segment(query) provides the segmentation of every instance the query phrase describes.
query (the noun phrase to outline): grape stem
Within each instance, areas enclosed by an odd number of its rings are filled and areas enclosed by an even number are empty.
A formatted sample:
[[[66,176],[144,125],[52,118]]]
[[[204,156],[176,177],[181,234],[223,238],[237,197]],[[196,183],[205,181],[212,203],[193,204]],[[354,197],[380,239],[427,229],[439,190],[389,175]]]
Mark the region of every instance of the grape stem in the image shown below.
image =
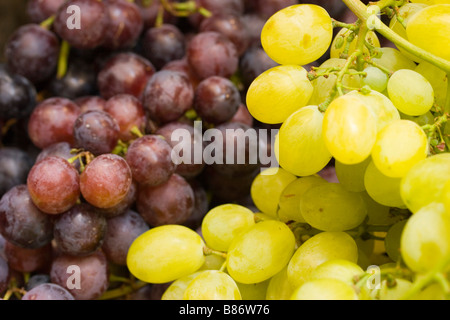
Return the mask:
[[[63,40],[61,44],[59,57],[58,61],[57,72],[57,78],[60,79],[64,77],[67,71],[69,54],[70,54],[70,46],[68,42],[64,40]]]
[[[203,252],[205,256],[210,255],[216,255],[226,259],[227,258],[227,254],[224,252],[219,251],[215,250],[212,249],[204,245]]]
[[[358,58],[362,53],[362,51],[358,49],[354,52],[353,52],[347,60],[344,66],[339,72],[337,76],[336,83],[336,87],[337,91],[340,96],[344,95],[343,88],[343,83],[342,85],[343,78],[348,71],[351,66]]]

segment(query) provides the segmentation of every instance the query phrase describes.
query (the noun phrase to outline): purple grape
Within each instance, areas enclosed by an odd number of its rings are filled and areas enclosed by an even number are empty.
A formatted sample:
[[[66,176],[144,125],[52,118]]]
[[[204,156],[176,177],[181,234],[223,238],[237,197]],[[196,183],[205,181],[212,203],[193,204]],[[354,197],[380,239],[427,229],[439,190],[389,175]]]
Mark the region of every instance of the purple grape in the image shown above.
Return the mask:
[[[25,290],[29,291],[38,286],[43,284],[50,283],[50,276],[47,274],[32,274],[26,284],[25,289]]]
[[[50,283],[43,283],[33,288],[26,293],[20,300],[75,300],[72,294],[67,290],[61,286],[56,284]]]
[[[74,100],[74,104],[75,102],[80,108],[80,113],[84,113],[88,111],[94,110],[103,111],[105,110],[106,102],[107,101],[99,96],[92,95],[88,95],[88,96],[79,97]]]
[[[28,153],[21,149],[14,147],[4,147],[0,149],[0,197],[2,196],[13,187],[22,184],[26,183],[27,176],[30,170],[33,165],[33,160]]]
[[[96,208],[97,212],[98,212],[108,219],[113,218],[119,216],[123,214],[133,206],[137,198],[137,184],[134,180],[130,186],[129,190],[126,196],[119,203],[112,207],[108,208]]]
[[[239,64],[242,77],[242,81],[247,89],[255,79],[261,74],[267,70],[274,67],[278,65],[277,63],[273,61],[261,47],[256,47],[256,46],[248,49],[241,58]]]
[[[6,258],[11,268],[22,273],[33,272],[45,272],[49,266],[51,262],[52,256],[52,245],[48,244],[42,247],[34,249],[30,249],[17,246],[8,241],[7,240],[5,247],[5,252]]]
[[[51,16],[56,14],[59,8],[67,0],[28,0],[27,3],[26,12],[30,19],[34,23],[40,23]]]

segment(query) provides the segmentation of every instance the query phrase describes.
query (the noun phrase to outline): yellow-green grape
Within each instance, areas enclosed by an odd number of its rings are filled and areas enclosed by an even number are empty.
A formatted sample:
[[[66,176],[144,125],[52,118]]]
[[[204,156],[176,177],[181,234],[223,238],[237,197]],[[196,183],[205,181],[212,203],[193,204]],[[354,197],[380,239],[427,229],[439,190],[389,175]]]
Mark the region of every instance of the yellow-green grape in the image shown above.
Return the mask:
[[[448,40],[448,36],[450,33],[450,8],[450,4],[438,4],[429,6],[421,10],[412,17],[409,21],[406,29],[408,40],[415,45],[435,55],[447,60],[450,60],[450,43]]]
[[[268,19],[263,27],[261,34],[261,43],[263,48],[270,58],[276,62],[284,65],[288,64],[305,65],[315,61],[325,54],[331,43],[333,35],[333,28],[331,19],[327,11],[320,6],[308,4],[299,4],[290,6],[280,10]]]
[[[267,286],[266,296],[265,300],[289,300],[294,290],[294,289],[288,280],[287,269],[287,265],[279,272],[271,278],[270,277],[268,288]]]
[[[363,93],[357,91],[353,91],[347,94],[350,95],[354,95],[363,100],[371,109],[377,118],[377,132],[384,128],[387,124],[400,119],[400,114],[398,110],[394,105],[390,99],[383,94],[376,91],[372,90],[368,93],[363,94]]]
[[[429,5],[438,4],[450,4],[450,0],[409,0],[413,3],[421,3]]]
[[[367,74],[366,75],[363,79],[363,84],[367,85],[372,89],[378,92],[383,92],[387,87],[387,85],[389,78],[387,74],[377,67],[369,66],[370,67],[366,67],[363,71]]]
[[[401,196],[408,209],[415,213],[423,207],[433,202],[442,202],[444,186],[450,179],[450,153],[443,153],[430,156],[413,166],[401,182]]]
[[[401,219],[401,217],[392,214],[389,206],[382,205],[374,200],[367,192],[368,191],[364,191],[359,194],[365,202],[368,210],[368,217],[367,224],[369,225],[388,226],[393,224]]]
[[[267,220],[277,220],[277,218],[273,216],[265,214],[260,212],[256,212],[254,215],[255,219],[255,222],[259,222]]]
[[[412,216],[408,220],[403,230],[401,238],[401,253],[402,259],[409,268],[415,272],[426,272],[438,267],[443,263],[447,263],[447,269],[450,258],[450,215],[446,211],[443,204],[434,202],[422,208]]]
[[[407,69],[414,70],[417,66],[415,62],[411,60],[404,55],[397,49],[390,47],[383,47],[377,50],[379,50],[382,56],[378,58],[372,58],[373,62],[383,67],[392,72],[403,69]]]
[[[327,278],[317,279],[306,282],[295,290],[291,296],[291,300],[358,300],[358,296],[352,286],[340,280]]]
[[[180,225],[165,225],[150,229],[136,238],[130,247],[127,256],[127,266],[131,273],[137,278],[145,282],[152,283],[167,283],[196,272],[203,264],[205,260],[203,250],[205,245],[200,235],[191,229]]]
[[[419,125],[409,120],[398,120],[389,124],[378,133],[377,139],[373,147],[372,154],[372,160],[380,172],[389,177],[398,178],[405,176],[410,169],[417,163],[426,158],[428,154],[428,142],[427,136]]]
[[[314,89],[313,93],[308,103],[310,105],[319,105],[327,100],[330,96],[335,86],[337,78],[337,75],[333,74],[330,74],[326,76],[320,76],[312,81]],[[361,88],[363,84],[361,75],[357,75],[345,74],[342,80],[342,84],[346,87],[353,88]],[[346,62],[346,59],[331,58],[323,62],[320,66],[320,71],[328,69],[337,68],[343,68]],[[353,71],[351,67],[349,71]]]
[[[243,300],[264,300],[266,299],[266,295],[268,284],[269,286],[270,279],[269,279],[262,282],[253,284],[243,284],[238,282],[236,283],[239,289],[242,299]]]
[[[283,191],[280,197],[278,213],[278,217],[280,221],[285,222],[293,221],[302,223],[306,222],[302,216],[300,210],[300,200],[305,192],[310,188],[317,185],[327,183],[325,179],[317,175],[311,175],[313,176],[302,177],[295,180],[288,185]]]
[[[323,121],[323,138],[328,149],[335,159],[346,164],[354,164],[362,162],[369,156],[376,139],[377,131],[377,118],[370,108],[364,101],[353,95],[346,94],[335,99],[328,107],[325,113]]]
[[[428,80],[432,86],[434,91],[436,105],[437,104],[440,106],[444,106],[446,101],[447,94],[448,80],[448,76],[444,71],[429,63],[424,61],[417,66],[414,71],[418,72]]]
[[[290,116],[286,120],[282,125],[276,138],[275,153],[278,162],[282,168],[297,176],[307,176],[315,174],[323,169],[328,164],[332,157],[325,144],[322,135],[323,114],[319,110],[317,106],[307,106],[295,112]]]
[[[336,160],[335,163],[335,169],[338,180],[341,185],[347,190],[353,192],[360,192],[365,191],[364,178],[365,172],[367,167],[371,160],[370,157],[362,162],[355,164],[350,165],[344,164]]]
[[[398,9],[398,11],[393,17],[390,21],[389,26],[392,30],[405,39],[407,39],[407,35],[405,27],[410,19],[418,12],[424,8],[428,6],[428,4],[422,3],[406,3]],[[414,55],[399,47],[398,49],[408,58],[416,62],[422,62],[422,60]],[[400,16],[404,23],[402,23],[396,18]],[[426,0],[424,1],[430,2],[430,0]]]
[[[255,206],[263,213],[276,218],[279,201],[281,194],[288,184],[298,178],[289,172],[281,168],[269,168],[259,173],[252,183],[250,193]]]
[[[365,186],[367,192],[373,200],[385,206],[403,208],[405,204],[400,194],[400,188],[401,178],[395,178],[389,177],[381,173],[372,160],[367,167],[364,179]]]
[[[364,274],[364,270],[357,264],[347,260],[340,259],[336,259],[325,262],[319,266],[311,273],[310,280],[323,279],[334,279],[342,281],[350,285],[355,285],[354,280]]]
[[[445,207],[448,212],[450,212],[450,179],[445,185],[443,189],[443,202]]]
[[[430,111],[420,116],[412,116],[404,114],[400,112],[400,115],[401,119],[408,120],[412,121],[416,123],[420,126],[423,126],[429,124],[431,125],[434,124],[434,117],[433,115]]]
[[[358,258],[357,265],[361,267],[362,269],[367,270],[367,268],[373,263],[369,260],[373,253],[375,245],[375,240],[371,239],[366,240],[361,238],[362,237],[357,237],[355,241],[358,247]]]
[[[292,113],[305,106],[306,106],[314,90],[313,86],[307,76],[307,72],[302,66],[296,65],[285,65],[281,66],[277,66],[267,70],[258,76],[251,84],[248,89],[246,99],[248,110],[254,118],[261,122],[271,124],[278,124],[284,122]]]
[[[404,279],[395,279],[392,284],[390,281],[384,280],[381,282],[379,291],[377,294],[379,300],[400,300],[403,296],[412,286],[412,282]]]
[[[408,220],[403,220],[398,222],[391,226],[386,235],[385,240],[384,239],[385,243],[386,252],[390,258],[394,261],[398,261],[401,256],[400,249],[400,241],[403,230],[407,221]]]
[[[430,110],[434,102],[434,91],[432,86],[428,80],[423,76],[415,71],[406,69],[402,69],[397,71],[390,77],[387,88],[390,99],[398,110],[407,115],[418,116],[424,114]]]
[[[337,183],[326,183],[310,188],[302,197],[300,201],[300,212],[306,222],[314,228],[324,231],[346,231],[357,227],[363,222],[367,215],[367,209],[364,201],[358,193],[348,191]]]
[[[258,283],[266,280],[278,273],[281,269],[287,265],[295,249],[296,242],[295,237],[291,230],[284,223],[274,220],[266,220],[258,223],[234,239],[229,249],[227,256],[227,270],[233,279],[238,282],[245,284]]]
[[[348,234],[344,232],[321,232],[308,239],[297,249],[289,262],[287,270],[288,280],[291,285],[295,288],[308,281],[312,272],[324,262],[337,259],[342,259],[357,263],[358,259],[358,248],[354,239]]]
[[[332,43],[330,47],[330,58],[345,58],[350,55],[356,50],[356,46],[358,41],[358,34],[353,34],[352,36],[352,31],[346,28],[342,28],[337,34],[334,38]],[[373,46],[379,49],[380,45],[379,40],[375,32],[369,31],[366,36],[366,41]],[[365,46],[363,51],[365,55],[369,55],[369,51]],[[345,53],[344,52],[347,45],[349,50]],[[348,47],[349,36],[351,41]],[[346,54],[344,57],[343,54]]]
[[[447,300],[449,299],[444,290],[442,286],[438,283],[432,283],[412,298],[412,300],[425,300],[430,301]]]
[[[215,254],[210,254],[205,256],[205,261],[204,263],[199,270],[219,270],[223,265],[226,261],[227,260],[223,257],[219,255]]]
[[[161,297],[161,300],[170,300],[172,301],[177,300],[183,300],[184,298],[184,293],[189,284],[200,274],[203,272],[199,271],[194,273],[187,276],[185,276],[176,280],[170,284],[168,288],[166,289]]]
[[[238,287],[236,283],[229,275],[224,272],[216,270],[209,270],[201,273],[191,281],[185,290],[183,300],[242,300],[242,298]]]
[[[233,239],[242,232],[243,232],[255,224],[254,215],[251,210],[243,206],[235,204],[223,204],[212,209],[206,214],[202,222],[201,229],[204,240],[209,248],[219,251],[227,251]]]

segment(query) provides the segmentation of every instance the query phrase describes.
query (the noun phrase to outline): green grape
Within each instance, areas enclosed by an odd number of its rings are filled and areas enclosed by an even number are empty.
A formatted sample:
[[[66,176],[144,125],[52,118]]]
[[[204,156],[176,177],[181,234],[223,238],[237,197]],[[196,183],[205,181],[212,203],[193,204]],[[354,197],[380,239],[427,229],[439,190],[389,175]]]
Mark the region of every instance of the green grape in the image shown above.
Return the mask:
[[[450,33],[450,8],[450,4],[438,4],[429,6],[421,10],[412,17],[409,21],[406,29],[408,40],[413,44],[435,55],[447,60],[450,60],[450,43],[448,40],[448,36]]]
[[[242,298],[238,287],[235,281],[227,274],[221,271],[215,270],[209,270],[201,273],[191,281],[185,290],[183,300],[242,300]]]
[[[305,106],[306,106],[314,90],[313,86],[307,76],[307,72],[302,66],[296,65],[284,65],[271,68],[262,73],[252,82],[247,91],[246,100],[248,110],[254,118],[261,122],[271,124],[278,124],[284,122],[292,113]]]
[[[307,176],[315,174],[323,169],[328,164],[332,157],[330,153],[326,147],[322,137],[322,131],[323,115],[319,110],[317,106],[307,106],[295,112],[290,116],[286,120],[282,125],[276,138],[275,153],[278,162],[282,168],[297,176]]]
[[[172,300],[170,301],[179,300],[183,300],[185,291],[188,286],[192,281],[194,279],[200,274],[203,272],[199,271],[194,273],[180,278],[171,283],[167,289],[166,289],[161,297],[161,300]]]
[[[365,191],[364,179],[364,175],[367,167],[371,160],[370,157],[362,162],[355,164],[350,165],[344,164],[336,160],[335,163],[335,168],[336,174],[340,184],[347,190],[353,192],[360,192]]]
[[[400,188],[401,178],[395,178],[389,177],[381,173],[375,165],[373,161],[371,161],[368,166],[365,173],[364,181],[367,192],[372,199],[380,204],[385,206],[392,207],[403,208],[405,204],[400,194]]]
[[[419,293],[412,298],[412,300],[428,300],[426,301],[435,300],[433,301],[442,300],[447,300],[449,299],[441,285],[437,283],[433,283],[428,286]]]
[[[412,216],[408,220],[403,230],[401,238],[401,253],[402,259],[409,268],[415,272],[427,272],[437,267],[446,261],[448,269],[448,263],[450,256],[450,215],[446,211],[443,204],[435,202],[423,207]]]
[[[286,300],[290,299],[294,289],[288,281],[287,267],[286,265],[283,269],[271,278],[270,278],[266,293],[266,300]]]
[[[408,21],[418,12],[428,5],[424,3],[407,3],[400,7],[397,12],[390,21],[389,26],[392,30],[405,39],[407,39],[407,35],[405,27],[403,25],[407,25]],[[408,58],[413,61],[418,62],[422,62],[422,60],[414,55],[399,47],[400,52]],[[403,24],[398,21],[397,17],[401,17],[403,20]],[[430,0],[424,0],[429,1]]]
[[[404,55],[397,49],[390,47],[383,47],[377,50],[379,50],[382,56],[378,58],[372,58],[373,62],[387,69],[392,72],[394,72],[402,69],[406,69],[415,70],[416,66],[415,62],[411,60]]]
[[[432,86],[434,91],[436,105],[437,104],[440,106],[445,106],[447,94],[448,80],[447,74],[443,71],[435,66],[429,63],[424,61],[417,66],[414,71],[418,72],[428,80]]]
[[[339,183],[326,183],[308,189],[302,197],[300,201],[300,212],[306,222],[314,228],[324,231],[346,231],[357,227],[363,222],[367,215],[367,209],[364,201],[358,193],[347,191]]]
[[[253,284],[243,284],[238,282],[236,283],[238,287],[242,297],[242,300],[265,300],[266,296],[267,289],[270,281],[270,279],[269,279],[262,282]]]
[[[327,11],[320,6],[308,4],[299,4],[290,6],[280,10],[268,19],[263,27],[261,34],[261,44],[265,51],[271,59],[280,64],[285,65],[289,64],[300,65],[305,65],[315,61],[325,54],[331,43],[333,35],[333,28],[331,19]]]
[[[202,266],[205,261],[203,252],[204,246],[203,239],[193,230],[181,225],[165,225],[150,229],[136,238],[130,247],[127,256],[127,265],[131,273],[137,278],[145,282],[152,283],[167,283],[195,272]]]
[[[358,296],[352,286],[342,281],[335,279],[325,278],[317,279],[306,282],[295,290],[291,296],[291,300],[358,300]]]
[[[393,284],[390,284],[387,280],[383,280],[380,285],[380,288],[377,294],[379,300],[400,300],[403,296],[412,286],[412,282],[402,279],[395,279]]]
[[[350,285],[354,285],[354,280],[364,274],[364,270],[357,264],[347,260],[339,259],[334,260],[326,261],[315,269],[310,276],[310,280],[323,279],[334,279],[342,281]]]
[[[398,110],[407,115],[418,116],[424,114],[430,110],[434,102],[434,91],[432,86],[428,80],[423,76],[415,71],[406,69],[402,69],[397,71],[390,77],[387,88],[390,99]]]
[[[246,207],[235,204],[223,204],[212,209],[207,213],[203,219],[201,227],[203,237],[208,247],[214,250],[226,252],[228,249],[233,239],[242,232],[243,232],[255,224],[254,215],[252,211]]]
[[[398,217],[392,214],[389,206],[382,205],[374,200],[367,192],[368,191],[364,191],[359,194],[363,199],[365,201],[368,212],[367,214],[368,216],[367,224],[370,225],[388,226],[393,224],[401,219],[401,217]]]
[[[423,207],[433,202],[441,202],[444,186],[450,179],[450,153],[443,153],[430,156],[413,166],[406,176],[402,178],[401,185],[401,197],[408,208],[411,212],[415,213]]]
[[[445,185],[443,189],[443,203],[447,211],[450,212],[450,179]]]
[[[337,75],[333,74],[330,74],[326,76],[320,76],[312,81],[313,86],[314,90],[310,99],[308,103],[310,105],[319,105],[327,100],[330,96],[335,86],[337,78]],[[355,75],[345,74],[342,80],[342,84],[346,87],[355,88],[359,89],[363,85],[362,81],[362,77],[359,75]],[[323,62],[320,66],[320,70],[323,70],[331,68],[343,68],[346,62],[346,59],[331,58]],[[350,67],[350,71],[354,70]]]
[[[295,288],[308,281],[313,271],[324,262],[337,259],[342,259],[357,263],[358,257],[358,248],[356,242],[351,236],[344,232],[322,232],[313,236],[307,240],[297,249],[289,262],[287,270],[289,284]]]
[[[375,143],[377,131],[377,118],[370,108],[364,101],[353,95],[347,94],[336,98],[328,107],[325,113],[323,121],[323,138],[328,149],[335,159],[346,164],[355,164],[364,161],[370,154],[373,144]]]
[[[256,207],[263,213],[273,217],[276,217],[281,194],[288,184],[298,178],[296,176],[281,168],[268,168],[262,172],[253,180],[250,191],[252,199]]]
[[[223,257],[219,255],[214,254],[210,254],[205,256],[205,261],[204,263],[199,270],[219,270],[223,265],[226,261],[227,260]]]
[[[310,188],[314,186],[322,184],[327,183],[327,181],[321,177],[317,175],[310,176],[298,178],[290,183],[283,191],[280,197],[278,213],[278,217],[280,221],[285,222],[293,221],[302,223],[306,222],[302,216],[300,210],[300,200],[305,192]]]
[[[382,92],[387,88],[387,84],[389,79],[388,75],[377,67],[369,66],[370,67],[366,67],[363,71],[367,74],[366,75],[362,80],[364,85],[367,85],[372,89],[378,92]]]
[[[366,270],[373,263],[369,260],[373,253],[375,245],[375,240],[372,239],[364,240],[360,237],[359,237],[355,239],[358,249],[358,256],[357,265],[361,267],[362,269]]]
[[[433,114],[429,111],[428,112],[422,115],[418,116],[412,116],[404,114],[400,112],[400,115],[401,119],[408,120],[412,121],[416,123],[420,126],[423,126],[429,124],[431,125],[434,124],[434,118]]]
[[[258,223],[234,239],[229,249],[227,256],[227,270],[233,279],[238,282],[245,284],[258,283],[267,280],[280,271],[289,261],[295,249],[296,241],[292,231],[283,222],[272,220],[266,220]]]
[[[378,133],[377,139],[373,147],[372,154],[372,160],[379,171],[386,176],[394,178],[400,178],[406,175],[411,168],[417,163],[426,158],[428,154],[428,140],[427,136],[420,126],[414,122],[409,120],[398,120],[389,124]]]
[[[391,100],[382,93],[372,90],[369,93],[363,94],[361,92],[355,91],[348,93],[348,95],[354,95],[363,100],[371,109],[377,118],[377,132],[384,128],[387,124],[400,119],[400,114],[398,110],[391,101]]]
[[[413,3],[421,3],[429,5],[438,4],[450,4],[450,0],[409,0]]]
[[[265,214],[260,212],[256,212],[254,215],[255,219],[255,222],[259,222],[267,220],[277,220],[277,218],[273,216]]]
[[[353,38],[348,48],[347,56],[351,55],[356,49],[357,44],[358,40],[358,35],[354,34],[352,36],[352,31],[346,28],[342,28],[337,34],[334,38],[332,43],[330,47],[330,58],[347,58],[343,55],[348,42],[351,35]],[[371,44],[375,47],[380,48],[380,42],[375,32],[369,31],[366,36],[366,41]],[[369,55],[369,51],[365,46],[363,51],[365,55]],[[337,44],[342,42],[343,44],[342,46]]]
[[[391,226],[386,235],[385,240],[384,239],[385,243],[386,252],[390,258],[394,261],[398,261],[401,255],[400,250],[400,241],[404,227],[405,227],[407,220],[403,220],[398,222]]]

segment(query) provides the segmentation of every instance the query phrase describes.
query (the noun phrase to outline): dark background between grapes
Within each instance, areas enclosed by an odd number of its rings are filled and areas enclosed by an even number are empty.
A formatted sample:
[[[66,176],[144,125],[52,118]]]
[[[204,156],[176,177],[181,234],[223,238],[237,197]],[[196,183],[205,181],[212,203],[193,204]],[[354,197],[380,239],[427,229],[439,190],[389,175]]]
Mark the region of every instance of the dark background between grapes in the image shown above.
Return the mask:
[[[26,13],[26,8],[27,0],[0,0],[0,62],[5,62],[4,52],[4,48],[5,44],[9,37],[19,26],[29,22]]]

